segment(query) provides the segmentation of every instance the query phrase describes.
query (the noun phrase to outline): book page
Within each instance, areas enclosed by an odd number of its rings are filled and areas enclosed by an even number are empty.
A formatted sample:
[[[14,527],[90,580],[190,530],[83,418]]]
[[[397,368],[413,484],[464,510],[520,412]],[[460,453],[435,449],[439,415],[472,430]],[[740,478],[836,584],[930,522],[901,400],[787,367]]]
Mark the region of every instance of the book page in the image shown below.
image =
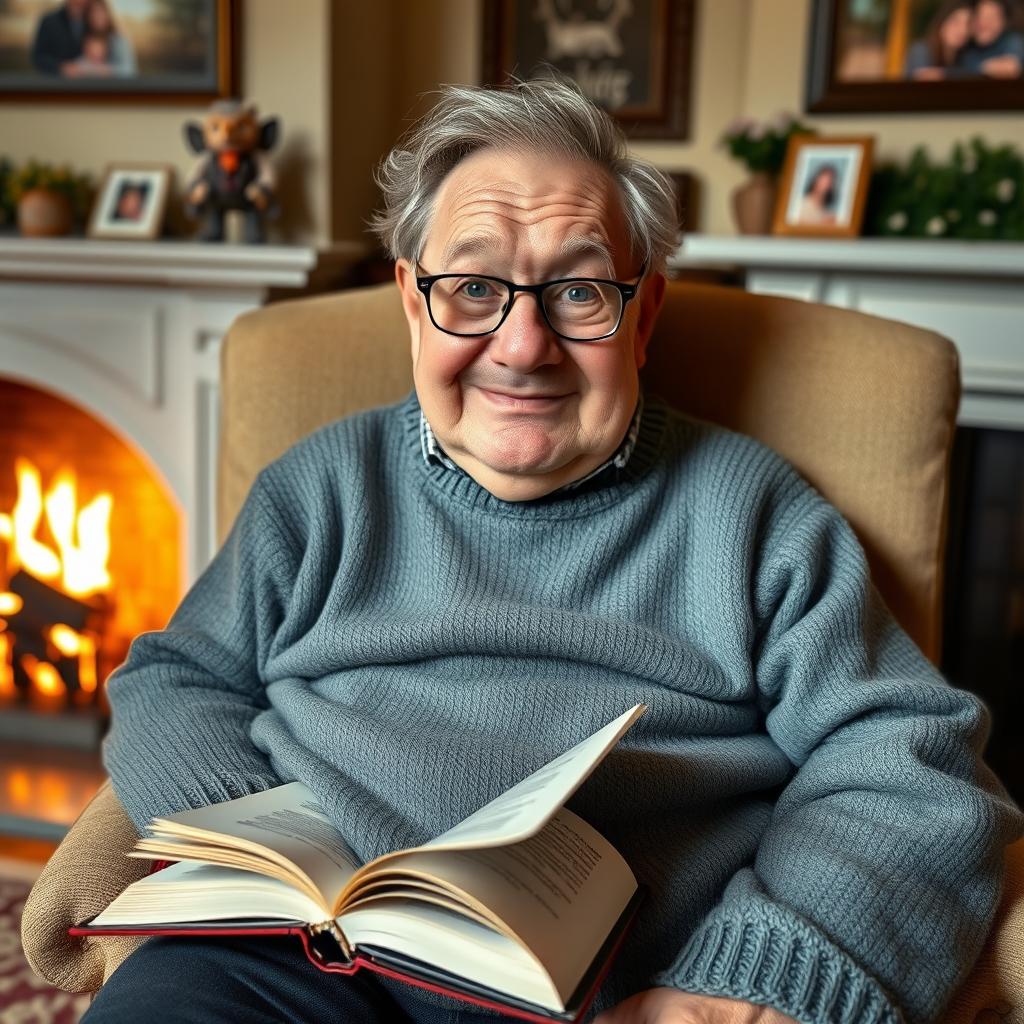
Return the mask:
[[[115,898],[107,908],[92,920],[91,925],[96,927],[157,925],[206,921],[250,921],[264,919],[317,923],[327,916],[317,904],[285,883],[246,871],[203,864],[178,863],[134,882]]]
[[[647,709],[645,705],[637,705],[490,802],[446,832],[425,844],[421,849],[448,850],[507,845],[521,841],[538,831],[581,785],[622,736]]]
[[[152,858],[178,859],[182,839],[200,839],[215,846],[262,850],[279,863],[292,864],[320,895],[325,907],[329,907],[358,867],[358,858],[320,809],[312,792],[303,784],[294,782],[242,798],[155,819],[150,828],[154,838],[145,841],[144,851]],[[160,836],[170,837],[171,841],[160,847]]]
[[[370,884],[386,880],[397,882],[410,876],[441,882],[483,916],[496,919],[541,961],[560,992],[572,993],[637,888],[635,877],[619,853],[591,826],[566,808],[561,808],[539,833],[515,845],[438,852],[427,847],[393,857],[381,871],[360,872],[347,898],[358,899],[361,894],[360,878]],[[387,908],[385,899],[363,911],[367,916]],[[337,919],[346,934],[346,912]]]
[[[557,1011],[562,1010],[571,992],[563,994],[557,990],[543,968],[530,953],[513,940],[472,920],[429,903],[397,899],[386,909],[357,909],[345,916],[343,927],[350,941],[362,948],[373,947],[428,963],[450,975],[453,981],[465,979],[520,999]]]

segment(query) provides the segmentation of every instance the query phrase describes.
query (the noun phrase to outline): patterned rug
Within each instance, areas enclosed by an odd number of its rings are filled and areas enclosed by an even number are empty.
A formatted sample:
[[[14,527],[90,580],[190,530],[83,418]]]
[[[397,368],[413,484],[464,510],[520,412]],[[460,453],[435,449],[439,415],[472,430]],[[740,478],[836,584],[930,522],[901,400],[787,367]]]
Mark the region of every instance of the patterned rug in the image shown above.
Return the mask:
[[[23,908],[32,883],[34,868],[0,859],[0,1024],[76,1024],[89,1004],[89,996],[67,994],[48,985],[34,974],[24,957],[20,940],[20,925]]]

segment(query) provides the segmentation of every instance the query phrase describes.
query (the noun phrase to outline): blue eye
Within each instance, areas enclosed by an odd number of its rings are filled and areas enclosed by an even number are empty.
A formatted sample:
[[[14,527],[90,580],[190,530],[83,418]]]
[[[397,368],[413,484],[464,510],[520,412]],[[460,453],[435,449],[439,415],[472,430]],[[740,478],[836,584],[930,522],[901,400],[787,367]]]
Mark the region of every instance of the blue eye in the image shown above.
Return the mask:
[[[466,295],[471,298],[485,298],[489,293],[489,287],[486,282],[479,280],[471,280],[463,286]]]
[[[588,286],[580,284],[576,284],[569,287],[566,291],[566,297],[571,302],[585,302],[593,299],[593,290]]]

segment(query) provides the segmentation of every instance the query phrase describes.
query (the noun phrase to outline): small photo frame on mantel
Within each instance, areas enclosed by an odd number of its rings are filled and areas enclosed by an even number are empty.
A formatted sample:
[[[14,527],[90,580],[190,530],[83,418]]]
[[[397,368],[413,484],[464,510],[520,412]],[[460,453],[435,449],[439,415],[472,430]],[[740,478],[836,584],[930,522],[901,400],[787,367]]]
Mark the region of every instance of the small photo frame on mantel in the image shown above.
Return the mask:
[[[874,140],[871,136],[825,137],[808,134],[791,136],[789,142],[774,213],[773,233],[777,235],[851,238],[860,235],[871,174]]]
[[[159,237],[163,226],[172,178],[172,168],[167,165],[138,163],[112,165],[108,167],[93,206],[88,228],[88,235],[95,239],[151,240]]]

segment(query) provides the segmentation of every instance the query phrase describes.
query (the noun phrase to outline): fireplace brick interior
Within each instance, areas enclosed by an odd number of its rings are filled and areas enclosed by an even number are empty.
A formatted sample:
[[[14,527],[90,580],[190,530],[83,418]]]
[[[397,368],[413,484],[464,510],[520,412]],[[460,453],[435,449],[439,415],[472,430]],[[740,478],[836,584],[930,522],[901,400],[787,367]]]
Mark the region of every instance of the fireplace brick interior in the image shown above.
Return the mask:
[[[104,681],[124,657],[131,639],[141,631],[163,628],[182,594],[179,512],[159,477],[132,444],[84,409],[42,389],[12,380],[0,380],[0,512],[10,522],[18,497],[15,463],[24,459],[37,469],[44,495],[63,470],[72,470],[77,480],[76,504],[79,510],[104,491],[114,498],[110,514],[109,591],[76,598],[64,593],[60,580],[41,580],[16,562],[11,538],[0,536],[0,595],[8,594],[6,618],[0,596],[0,650],[6,659],[6,687],[0,686],[0,701],[7,721],[24,722],[26,713],[44,716],[44,724],[7,739],[31,739],[61,745],[61,721],[70,711],[80,715],[88,708],[101,719],[95,733],[102,731]],[[78,656],[62,653],[42,630],[59,624],[48,619],[74,619],[63,624],[96,638],[96,688],[90,694],[78,686]],[[26,679],[26,666],[34,663],[45,659],[61,677],[51,692]],[[59,549],[44,512],[33,538],[55,552]]]

